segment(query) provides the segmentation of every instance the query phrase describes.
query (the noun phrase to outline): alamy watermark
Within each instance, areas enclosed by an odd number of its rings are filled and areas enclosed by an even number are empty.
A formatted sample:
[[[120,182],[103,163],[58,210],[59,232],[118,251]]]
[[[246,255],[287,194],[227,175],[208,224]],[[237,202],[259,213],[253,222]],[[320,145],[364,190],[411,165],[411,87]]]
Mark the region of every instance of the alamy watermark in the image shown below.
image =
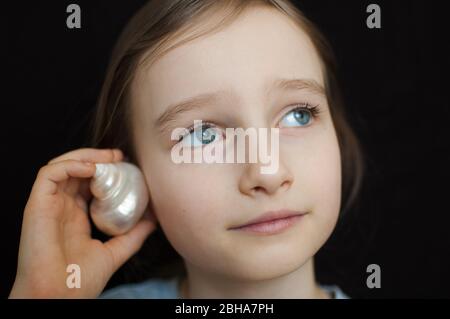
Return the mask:
[[[369,4],[366,9],[366,12],[371,14],[367,17],[366,22],[366,24],[369,29],[380,29],[381,27],[381,9],[379,5],[377,4]]]
[[[67,27],[70,29],[80,29],[81,27],[81,9],[79,5],[77,4],[69,4],[66,8],[66,13],[71,13],[67,16],[66,23]]]
[[[184,163],[246,163],[248,158],[248,163],[255,163],[259,162],[267,165],[259,167],[262,174],[274,174],[278,171],[279,163],[279,128],[248,128],[245,130],[242,128],[226,128],[225,133],[225,138],[216,139],[216,135],[213,135],[213,128],[203,129],[202,120],[194,120],[194,137],[190,137],[192,132],[185,128],[177,128],[172,131],[171,139],[178,141],[189,138],[192,140],[198,137],[201,142],[209,143],[198,147],[181,143],[177,143],[172,147],[171,154],[172,161],[177,164]],[[270,135],[270,153],[268,145]],[[248,138],[249,143],[245,144]]]
[[[73,3],[66,6],[66,13],[69,13],[66,20],[66,24],[69,29],[81,29],[81,9],[79,5]],[[371,14],[366,18],[366,24],[369,29],[381,29],[381,8],[378,4],[369,4],[366,8],[366,12]]]
[[[66,269],[66,272],[70,274],[66,277],[66,284],[69,289],[77,288],[81,288],[81,269],[79,265],[77,264],[69,264]]]
[[[381,267],[377,264],[371,264],[367,266],[366,272],[371,274],[367,277],[366,281],[366,284],[369,289],[377,288],[381,288]]]

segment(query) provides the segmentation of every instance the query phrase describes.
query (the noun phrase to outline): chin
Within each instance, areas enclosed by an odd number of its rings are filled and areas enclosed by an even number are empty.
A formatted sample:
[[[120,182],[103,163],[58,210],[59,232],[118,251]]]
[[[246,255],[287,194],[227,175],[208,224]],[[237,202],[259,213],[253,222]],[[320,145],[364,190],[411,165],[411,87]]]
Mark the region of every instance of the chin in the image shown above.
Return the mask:
[[[266,280],[271,279],[288,274],[302,267],[312,257],[309,253],[305,251],[299,254],[300,248],[295,255],[294,253],[288,254],[278,254],[275,256],[261,251],[258,255],[254,253],[236,258],[230,263],[232,266],[226,270],[232,276],[241,280],[250,281]]]

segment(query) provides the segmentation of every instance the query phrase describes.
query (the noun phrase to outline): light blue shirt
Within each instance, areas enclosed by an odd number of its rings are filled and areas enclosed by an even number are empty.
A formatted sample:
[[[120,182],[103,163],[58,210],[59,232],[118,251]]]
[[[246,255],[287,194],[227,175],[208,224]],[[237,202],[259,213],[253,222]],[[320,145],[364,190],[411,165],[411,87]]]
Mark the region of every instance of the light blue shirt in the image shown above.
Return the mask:
[[[126,284],[118,286],[103,292],[99,297],[102,299],[182,299],[179,289],[179,277],[174,277],[170,279],[150,279],[140,283],[130,284]],[[328,292],[336,299],[350,299],[337,285],[321,285],[319,286]]]

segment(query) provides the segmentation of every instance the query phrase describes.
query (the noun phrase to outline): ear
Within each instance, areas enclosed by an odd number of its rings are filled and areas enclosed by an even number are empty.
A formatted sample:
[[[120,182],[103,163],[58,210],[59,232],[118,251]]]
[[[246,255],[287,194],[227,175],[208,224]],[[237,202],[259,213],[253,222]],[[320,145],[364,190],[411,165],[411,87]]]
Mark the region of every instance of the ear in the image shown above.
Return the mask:
[[[156,214],[154,214],[153,209],[151,206],[150,200],[149,203],[147,206],[147,207],[144,212],[143,218],[148,219],[152,221],[157,224],[158,224],[158,220]]]

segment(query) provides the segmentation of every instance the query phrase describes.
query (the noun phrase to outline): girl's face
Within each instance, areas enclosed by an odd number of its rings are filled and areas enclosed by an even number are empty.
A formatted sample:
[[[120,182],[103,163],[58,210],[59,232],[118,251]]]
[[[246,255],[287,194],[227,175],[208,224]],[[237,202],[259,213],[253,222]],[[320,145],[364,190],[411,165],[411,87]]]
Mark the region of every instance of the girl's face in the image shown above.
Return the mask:
[[[218,33],[205,36],[184,44],[164,55],[149,68],[142,68],[136,76],[132,88],[134,136],[139,163],[146,178],[155,214],[168,240],[188,264],[209,273],[242,279],[253,280],[272,278],[294,271],[311,258],[329,237],[336,223],[340,207],[341,189],[340,150],[324,92],[320,60],[307,35],[285,16],[274,9],[254,8],[245,12],[229,26]],[[190,128],[195,120],[209,121],[215,125],[215,132],[224,132],[225,128],[264,128],[279,127],[279,166],[276,174],[260,174],[261,163],[187,163],[175,164],[171,157],[171,148],[179,142],[171,140],[172,130],[178,127]],[[299,222],[280,233],[271,235],[259,235],[228,229],[233,226],[244,224],[266,212],[284,209],[307,212]],[[175,104],[201,94],[217,94],[208,101],[199,102],[187,110],[173,114],[162,126],[156,125],[162,114]],[[297,103],[319,107],[317,117],[309,116],[307,112],[291,112]],[[280,79],[301,79],[300,85],[278,85]]]

